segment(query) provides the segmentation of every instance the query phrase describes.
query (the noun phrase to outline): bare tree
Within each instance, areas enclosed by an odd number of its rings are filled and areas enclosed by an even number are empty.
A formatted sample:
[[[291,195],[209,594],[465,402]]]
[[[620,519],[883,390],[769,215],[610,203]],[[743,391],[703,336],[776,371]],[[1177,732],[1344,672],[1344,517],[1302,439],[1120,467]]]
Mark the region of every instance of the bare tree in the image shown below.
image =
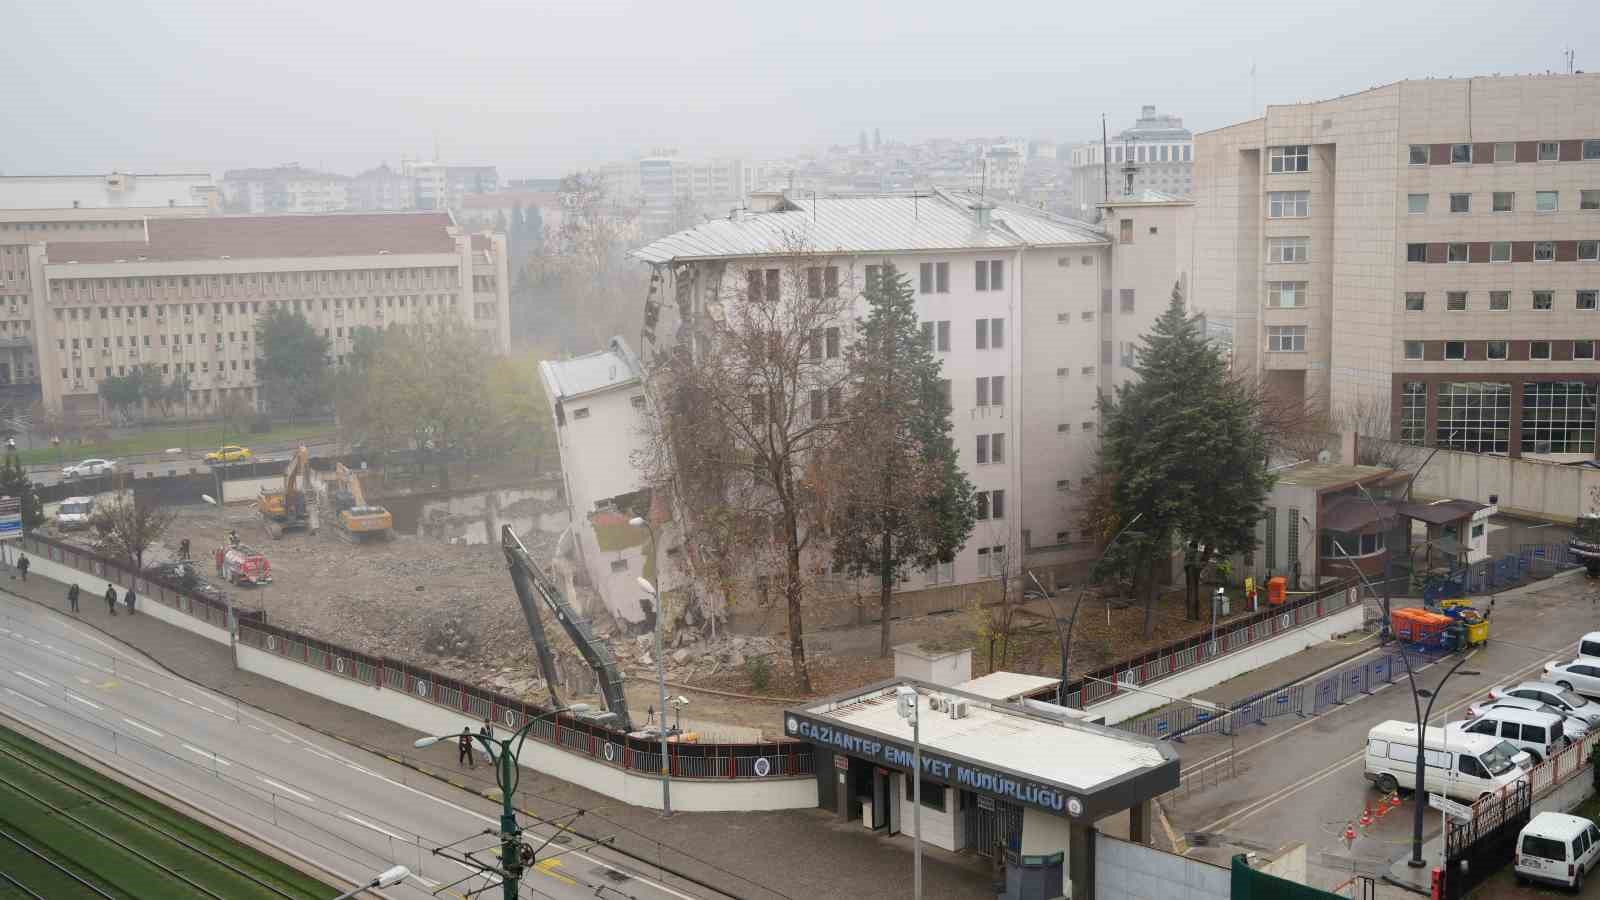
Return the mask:
[[[1025,594],[1020,554],[1013,553],[1009,544],[996,543],[987,557],[990,572],[998,587],[997,598],[992,602],[986,602],[981,595],[974,603],[973,612],[976,621],[980,650],[986,645],[989,672],[1007,669],[1014,654],[1019,610]],[[994,537],[1002,543],[1006,538],[1001,534]]]
[[[1399,442],[1391,439],[1393,425],[1391,404],[1387,395],[1379,393],[1360,396],[1336,407],[1330,419],[1334,431],[1354,432],[1358,437],[1355,463],[1401,470],[1408,469],[1420,461],[1421,448]]]
[[[91,525],[99,537],[99,547],[106,554],[126,561],[138,571],[142,571],[144,553],[160,539],[175,518],[174,512],[153,501],[142,501],[129,497],[104,506],[95,513]]]
[[[849,273],[794,240],[786,254],[729,267],[721,273],[714,308],[691,341],[668,350],[655,361],[650,377],[658,406],[640,462],[655,488],[668,491],[684,506],[686,539],[703,573],[718,578],[726,594],[749,570],[775,576],[782,584],[795,677],[803,690],[811,690],[804,652],[802,607],[808,574],[808,551],[823,534],[831,499],[823,462],[843,422],[839,418],[847,375],[843,355],[852,304]]]

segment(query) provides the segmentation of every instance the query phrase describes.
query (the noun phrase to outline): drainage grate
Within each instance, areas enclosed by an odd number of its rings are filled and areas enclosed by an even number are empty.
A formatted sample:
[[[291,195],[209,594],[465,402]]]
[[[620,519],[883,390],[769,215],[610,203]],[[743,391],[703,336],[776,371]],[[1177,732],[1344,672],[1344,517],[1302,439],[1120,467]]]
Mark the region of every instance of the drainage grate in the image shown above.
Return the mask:
[[[627,873],[607,867],[600,867],[591,871],[591,874],[599,875],[610,880],[614,883],[622,883],[630,880],[634,877]]]

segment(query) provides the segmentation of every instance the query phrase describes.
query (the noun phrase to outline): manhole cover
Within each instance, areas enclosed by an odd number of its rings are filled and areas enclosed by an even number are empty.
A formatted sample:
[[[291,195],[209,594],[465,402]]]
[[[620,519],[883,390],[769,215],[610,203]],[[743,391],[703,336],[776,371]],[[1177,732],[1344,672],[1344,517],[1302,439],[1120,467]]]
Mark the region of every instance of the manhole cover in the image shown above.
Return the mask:
[[[592,874],[600,875],[614,883],[622,883],[631,880],[632,876],[627,873],[607,867],[601,867],[592,871]]]

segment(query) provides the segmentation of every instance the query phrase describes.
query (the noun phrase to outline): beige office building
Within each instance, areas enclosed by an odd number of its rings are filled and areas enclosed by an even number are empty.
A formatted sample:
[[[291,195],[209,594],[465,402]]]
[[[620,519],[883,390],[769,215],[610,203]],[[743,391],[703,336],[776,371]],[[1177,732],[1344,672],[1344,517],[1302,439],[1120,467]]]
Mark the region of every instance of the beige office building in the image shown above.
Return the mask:
[[[1386,410],[1394,434],[1408,441],[1478,452],[1594,457],[1600,330],[1600,74],[1575,74],[1405,81],[1322,102],[1268,107],[1264,117],[1196,136],[1196,305],[1234,314],[1236,365],[1261,373],[1276,389],[1313,401],[1327,399],[1335,409],[1362,406]]]
[[[26,245],[28,328],[39,353],[38,369],[45,405],[88,419],[104,414],[98,394],[100,380],[150,363],[158,366],[167,380],[186,375],[191,389],[180,415],[211,415],[230,393],[256,405],[256,317],[281,307],[303,314],[329,341],[334,364],[343,364],[357,328],[422,323],[442,316],[459,318],[482,332],[486,345],[497,352],[508,348],[509,306],[505,236],[465,233],[447,212],[287,216],[144,219],[128,226],[117,240],[90,243],[60,240],[51,232]]]

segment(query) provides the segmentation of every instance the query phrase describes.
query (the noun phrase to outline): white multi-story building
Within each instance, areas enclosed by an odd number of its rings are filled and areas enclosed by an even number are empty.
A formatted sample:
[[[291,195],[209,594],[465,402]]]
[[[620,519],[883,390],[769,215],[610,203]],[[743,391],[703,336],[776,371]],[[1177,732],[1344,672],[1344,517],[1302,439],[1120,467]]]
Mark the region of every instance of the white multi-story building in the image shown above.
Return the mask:
[[[1188,196],[1192,192],[1195,151],[1193,133],[1183,126],[1181,116],[1157,114],[1155,105],[1145,105],[1134,126],[1118,133],[1105,142],[1091,141],[1075,146],[1071,152],[1074,196],[1080,218],[1092,219],[1101,203],[1106,202],[1108,186],[1113,198],[1127,189],[1129,173],[1133,175],[1132,188],[1135,192],[1154,191],[1177,196]]]
[[[46,240],[53,243],[127,241],[143,235],[149,219],[211,215],[221,205],[218,193],[210,174],[147,174],[114,172],[104,175],[72,176],[0,176],[0,386],[38,386],[40,379],[33,321],[33,276],[28,260],[28,245]],[[6,393],[7,402],[20,399],[32,402],[29,396],[14,397]]]
[[[307,169],[296,163],[277,167],[231,170],[224,173],[222,186],[227,212],[242,214],[313,213],[334,212],[350,208],[350,177]]]
[[[390,168],[386,162],[379,166],[356,175],[351,181],[348,192],[351,209],[363,211],[408,211],[416,208],[416,189],[414,179]]]
[[[416,213],[142,219],[124,231],[120,240],[95,243],[48,238],[26,245],[29,327],[39,353],[38,368],[45,405],[83,418],[102,416],[99,382],[147,363],[157,365],[168,380],[185,374],[191,387],[182,414],[208,415],[231,394],[255,404],[256,317],[280,307],[305,316],[329,341],[334,364],[342,364],[358,328],[427,322],[442,316],[456,317],[482,332],[488,349],[503,352],[509,343],[509,304],[505,236],[465,234],[447,213]]]
[[[939,193],[832,197],[756,195],[749,209],[660,239],[635,253],[663,278],[660,296],[678,299],[658,328],[646,330],[646,357],[658,349],[652,341],[673,342],[713,325],[754,269],[784,264],[798,244],[836,270],[838,283],[857,293],[856,314],[866,314],[861,289],[871,267],[890,263],[912,280],[925,334],[949,381],[955,441],[963,467],[979,494],[980,521],[955,562],[913,576],[907,588],[969,582],[996,575],[1004,560],[1033,566],[1084,563],[1095,551],[1080,525],[1085,484],[1099,439],[1098,397],[1132,375],[1133,345],[1165,309],[1175,283],[1188,280],[1190,203],[1157,193],[1126,197],[1106,208],[1111,234],[1078,221],[965,193]],[[842,354],[854,322],[840,321],[838,338],[825,341],[828,354]],[[587,454],[586,444],[563,444],[563,453]],[[669,334],[668,318],[678,321],[679,334]]]
[[[1394,435],[1409,442],[1479,452],[1594,458],[1600,352],[1600,74],[1408,80],[1321,102],[1268,107],[1264,116],[1198,136],[1195,304],[1233,314],[1236,365],[1256,373],[1281,394],[1352,411],[1388,410]]]

